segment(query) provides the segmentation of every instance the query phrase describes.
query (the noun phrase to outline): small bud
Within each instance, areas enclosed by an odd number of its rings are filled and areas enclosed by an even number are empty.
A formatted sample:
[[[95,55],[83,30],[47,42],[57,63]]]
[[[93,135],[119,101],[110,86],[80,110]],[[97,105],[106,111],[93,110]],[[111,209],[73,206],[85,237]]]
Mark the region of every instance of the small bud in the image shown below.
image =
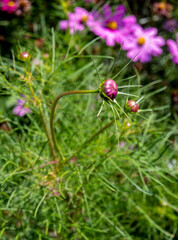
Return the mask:
[[[103,93],[111,99],[114,100],[116,97],[118,92],[118,88],[116,82],[114,80],[110,79],[109,79],[105,81],[102,87],[102,89]]]
[[[24,61],[24,62],[29,61],[31,57],[30,53],[26,52],[21,52],[18,56],[19,60]]]
[[[43,56],[43,58],[48,59],[49,58],[49,54],[48,53],[44,53]]]
[[[138,112],[139,106],[134,100],[129,100],[127,103],[127,108],[131,110],[130,111],[134,112]]]

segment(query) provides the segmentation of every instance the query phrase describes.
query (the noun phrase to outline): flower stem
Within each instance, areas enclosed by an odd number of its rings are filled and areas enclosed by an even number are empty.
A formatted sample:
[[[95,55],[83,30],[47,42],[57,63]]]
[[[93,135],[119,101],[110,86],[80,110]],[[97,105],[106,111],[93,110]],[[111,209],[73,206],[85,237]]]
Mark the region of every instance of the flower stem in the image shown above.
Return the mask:
[[[111,126],[115,121],[115,119],[111,121],[98,131],[85,141],[73,155],[69,157],[66,161],[67,161],[75,157],[76,157],[76,155],[80,153],[83,148],[96,137],[107,128]]]
[[[51,133],[53,144],[55,147],[59,152],[61,158],[64,162],[65,159],[61,150],[57,144],[55,136],[54,127],[54,117],[56,106],[59,100],[64,96],[75,94],[82,94],[95,93],[99,93],[99,90],[73,90],[75,91],[70,91],[64,92],[57,96],[56,99],[55,99],[51,109],[50,123],[50,127]]]
[[[49,145],[54,162],[55,161],[57,161],[56,153],[54,147],[53,141],[52,140],[51,135],[49,131],[46,123],[45,118],[41,105],[40,106],[40,112],[42,119],[45,130],[49,143]]]

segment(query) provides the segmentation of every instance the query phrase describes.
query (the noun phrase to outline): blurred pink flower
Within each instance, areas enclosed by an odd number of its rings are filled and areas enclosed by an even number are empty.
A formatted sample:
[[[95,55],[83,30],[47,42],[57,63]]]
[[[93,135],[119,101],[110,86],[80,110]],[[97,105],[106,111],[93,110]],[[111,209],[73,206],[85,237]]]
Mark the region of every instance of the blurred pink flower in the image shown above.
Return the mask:
[[[88,26],[91,26],[91,22],[93,22],[93,18],[92,14],[88,12],[88,11],[83,8],[79,7],[76,7],[74,13],[68,13],[68,20],[64,20],[60,21],[59,25],[62,30],[66,30],[68,27],[70,30],[70,34],[72,34],[76,31],[83,31],[85,27],[85,23],[87,27]]]
[[[163,53],[162,52],[161,46],[165,45],[165,40],[160,36],[156,36],[157,32],[157,28],[148,28],[144,30],[140,25],[135,25],[135,26],[131,34],[126,37],[125,36],[123,47],[124,50],[128,50],[127,55],[130,58],[135,62],[139,60],[143,63],[151,61],[152,57],[152,55],[156,57]]]
[[[167,20],[163,25],[163,28],[168,31],[172,33],[176,32],[175,31],[178,27],[178,21],[175,19],[171,19]]]
[[[128,148],[132,150],[134,147],[134,145],[132,144],[129,146],[130,147]]]
[[[31,2],[28,0],[18,0],[18,5],[20,9],[21,13],[22,12],[28,13],[31,9]]]
[[[22,117],[28,113],[29,113],[31,112],[29,108],[25,106],[26,101],[21,99],[19,99],[18,98],[17,103],[16,107],[13,109],[13,113],[18,116],[21,117]],[[24,96],[23,98],[25,99]]]
[[[48,57],[49,59],[49,53],[44,53],[43,56],[43,58],[47,59]]]
[[[102,11],[102,15],[97,12],[93,12],[94,19],[94,23],[90,26],[91,31],[92,31],[103,39],[105,39],[107,45],[110,46],[114,46],[116,42],[120,44],[123,42],[123,35],[125,35],[129,33],[132,29],[132,28],[136,23],[136,18],[133,16],[124,17],[125,11],[126,11],[124,6],[119,4],[114,13],[112,13],[110,6],[106,4],[103,8]]]
[[[56,190],[58,189],[54,189],[53,192],[54,195],[56,196],[60,196],[60,193]]]
[[[169,50],[169,51],[172,55],[172,61],[176,64],[178,64],[178,32],[176,35],[176,42],[171,39],[169,39],[168,38],[167,43]]]
[[[122,141],[119,145],[121,148],[125,147],[126,144],[127,143]]]
[[[157,14],[157,15],[164,16],[168,18],[171,16],[171,12],[173,11],[173,5],[169,3],[163,2],[164,1],[160,2],[155,2],[153,5],[153,12]]]
[[[40,59],[33,59],[32,62],[35,66],[40,66],[41,62]]]
[[[9,13],[13,13],[18,9],[18,5],[17,1],[13,0],[1,0],[0,3],[0,9],[3,11],[5,11]]]

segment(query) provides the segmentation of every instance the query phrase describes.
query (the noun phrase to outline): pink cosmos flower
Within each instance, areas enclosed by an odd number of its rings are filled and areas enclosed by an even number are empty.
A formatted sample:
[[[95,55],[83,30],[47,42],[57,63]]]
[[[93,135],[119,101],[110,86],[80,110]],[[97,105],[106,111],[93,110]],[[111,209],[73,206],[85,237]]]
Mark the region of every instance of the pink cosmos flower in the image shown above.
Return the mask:
[[[79,7],[76,7],[74,13],[71,13],[71,11],[68,15],[68,20],[64,20],[60,21],[59,25],[62,30],[66,30],[68,27],[70,30],[70,34],[72,34],[76,31],[83,31],[85,27],[84,23],[85,24],[88,26],[91,26],[91,22],[93,22],[93,18],[92,14],[88,12],[88,11],[83,8]]]
[[[25,106],[25,102],[27,101],[20,99],[17,100],[17,105],[16,106],[13,110],[13,113],[18,116],[21,117],[22,117],[28,113],[30,113],[31,112],[29,108]]]
[[[5,11],[9,13],[14,13],[18,8],[18,4],[16,0],[1,0],[0,3],[0,7],[1,11]]]
[[[125,37],[123,45],[123,50],[128,50],[127,55],[130,58],[135,62],[139,60],[143,63],[151,61],[153,55],[154,57],[158,56],[163,53],[162,52],[161,46],[165,45],[165,40],[160,36],[156,36],[157,32],[157,28],[148,28],[144,30],[141,26],[137,25],[136,24],[130,36]]]
[[[93,13],[94,19],[94,23],[90,25],[90,30],[92,31],[103,39],[105,39],[107,45],[110,46],[114,46],[116,42],[120,44],[123,42],[123,35],[125,35],[129,33],[132,29],[132,28],[136,23],[136,18],[133,16],[123,17],[126,11],[124,6],[123,5],[119,5],[116,9],[114,13],[112,13],[111,8],[107,4],[103,7],[102,11],[102,15],[97,12]]]
[[[176,64],[178,64],[178,32],[176,35],[176,42],[171,39],[169,39],[168,38],[167,43],[169,50],[169,51],[172,55],[172,61]]]

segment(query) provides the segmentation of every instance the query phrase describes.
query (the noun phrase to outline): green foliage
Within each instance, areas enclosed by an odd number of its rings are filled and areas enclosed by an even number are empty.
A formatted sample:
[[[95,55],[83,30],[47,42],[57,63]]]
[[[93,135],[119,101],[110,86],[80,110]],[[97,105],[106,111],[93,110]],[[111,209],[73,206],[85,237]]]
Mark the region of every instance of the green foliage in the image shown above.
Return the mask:
[[[143,67],[141,72],[134,63],[129,63],[122,49],[118,57],[119,48],[108,49],[99,39],[93,40],[92,36],[87,33],[70,36],[67,32],[63,33],[58,29],[51,29],[46,26],[43,16],[37,37],[45,37],[45,43],[41,49],[34,45],[35,34],[29,39],[23,39],[13,51],[10,58],[2,57],[0,68],[0,182],[0,239],[30,239],[104,239],[133,239],[166,240],[177,239],[177,216],[178,212],[177,201],[178,197],[177,186],[178,174],[176,163],[178,147],[177,142],[178,126],[178,118],[171,102],[170,92],[173,87],[171,77],[167,77],[169,72],[176,76],[176,70],[168,58],[160,59]],[[100,115],[101,122],[97,117],[102,101],[99,95],[93,94],[64,96],[58,103],[54,121],[56,139],[67,161],[58,165],[52,156],[40,109],[43,113],[48,130],[51,107],[56,96],[65,91],[90,89],[97,89],[101,81],[107,78],[115,76],[120,72],[115,79],[120,90],[117,99],[118,105],[112,105],[118,110],[120,118],[106,103]],[[13,114],[12,110],[21,94],[25,95],[27,106],[31,109],[31,113],[21,118]],[[125,109],[126,101],[131,98],[139,101],[140,107],[138,114],[127,113]],[[18,60],[17,56],[22,51],[29,51],[32,57],[32,61],[25,63]],[[100,131],[110,121],[114,122],[105,129]],[[44,58],[46,53],[50,54],[48,58]],[[42,6],[43,1],[36,1]],[[83,148],[79,147],[86,142]],[[163,79],[169,83],[164,84]],[[113,61],[114,66],[111,72]],[[97,48],[98,52],[94,54]]]

